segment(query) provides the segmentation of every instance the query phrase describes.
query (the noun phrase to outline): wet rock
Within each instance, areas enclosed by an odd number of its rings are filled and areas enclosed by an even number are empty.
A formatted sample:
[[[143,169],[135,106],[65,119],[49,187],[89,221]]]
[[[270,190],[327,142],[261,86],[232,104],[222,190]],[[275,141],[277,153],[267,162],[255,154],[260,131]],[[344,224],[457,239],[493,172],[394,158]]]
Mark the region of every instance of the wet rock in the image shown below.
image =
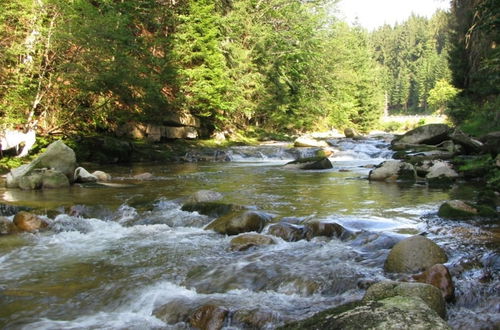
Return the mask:
[[[333,150],[330,148],[325,148],[318,150],[315,155],[316,157],[323,158],[332,156],[334,154],[334,150]]]
[[[17,184],[18,184],[18,188],[24,190],[37,190],[42,188],[43,180],[43,171],[38,169],[36,169],[30,174],[19,178]]]
[[[22,231],[33,232],[39,230],[48,226],[46,222],[37,216],[31,213],[25,211],[21,211],[14,216],[13,222],[18,229]]]
[[[97,181],[106,182],[104,181],[109,181],[112,179],[111,175],[105,172],[101,171],[97,170],[99,171],[96,171],[92,172],[92,175],[97,178]]]
[[[332,222],[312,221],[305,224],[305,235],[306,239],[310,240],[315,237],[327,237],[331,238],[334,237],[342,239],[345,239],[351,236],[351,232],[349,231],[339,224]]]
[[[391,250],[385,262],[384,269],[388,272],[415,272],[423,270],[437,264],[447,262],[447,257],[443,249],[431,240],[421,235],[417,235],[405,239],[397,243]]]
[[[77,182],[82,183],[95,182],[97,181],[97,177],[92,174],[89,173],[85,168],[81,167],[77,167],[75,170],[74,175],[74,181]]]
[[[147,180],[151,180],[154,177],[153,174],[152,174],[148,172],[144,172],[146,173],[141,173],[133,176],[132,179],[137,180],[143,181]]]
[[[259,233],[272,218],[272,216],[263,212],[253,211],[241,211],[239,212],[233,212],[217,219],[208,224],[205,228],[207,230],[213,230],[221,234],[232,235],[236,235],[242,233],[254,231]]]
[[[434,162],[432,166],[430,167],[426,176],[426,179],[429,185],[433,186],[448,185],[454,182],[455,179],[459,176],[457,172],[453,169],[449,163],[443,162],[437,161],[439,162]]]
[[[255,234],[249,233],[251,234],[242,234],[234,238],[230,242],[230,249],[233,251],[243,251],[248,249],[252,247],[266,245],[271,245],[276,243],[274,239],[268,236],[259,234]]]
[[[297,169],[308,170],[315,170],[328,169],[333,168],[333,166],[329,159],[325,157],[309,157],[307,158],[301,158],[290,162],[284,165],[285,168]]]
[[[45,152],[41,154],[38,158],[34,160],[30,163],[11,170],[6,179],[6,185],[10,188],[15,188],[19,187],[19,180],[24,177],[29,176],[36,170],[45,168],[57,171],[63,173],[67,178],[67,180],[73,180],[73,176],[76,166],[76,157],[74,151],[63,143],[62,141],[56,141],[48,146]],[[24,185],[25,189],[31,185]]]
[[[426,283],[432,285],[440,290],[444,299],[449,302],[454,300],[454,284],[450,273],[447,267],[441,264],[436,264],[420,274],[413,275],[412,277],[418,282],[422,283]]]
[[[460,219],[469,218],[475,216],[479,214],[479,210],[470,203],[460,200],[452,200],[446,202],[441,205],[438,212],[438,216],[445,218],[454,219]]]
[[[181,208],[182,211],[193,212],[197,212],[200,214],[206,215],[212,217],[219,217],[228,214],[232,212],[239,211],[246,209],[245,207],[240,205],[232,204],[217,202],[193,202],[184,204]]]
[[[165,304],[158,307],[153,310],[153,314],[154,316],[168,324],[175,324],[181,322],[185,322],[189,319],[190,313],[196,306],[189,300],[186,298],[180,297],[172,300]]]
[[[206,330],[216,330],[221,329],[224,324],[225,319],[229,313],[227,309],[214,305],[204,305],[199,308],[192,313],[189,317],[189,321],[190,325],[197,329]]]
[[[269,226],[268,230],[268,234],[281,238],[286,241],[291,242],[300,241],[298,240],[304,239],[304,226],[294,224],[285,222],[281,222],[276,224]]]
[[[377,167],[370,171],[369,176],[369,181],[389,181],[387,182],[396,181],[416,181],[416,171],[414,166],[410,164],[403,162],[395,160],[390,160],[382,163],[377,166]]]
[[[445,301],[441,294],[441,291],[437,288],[429,284],[421,283],[413,283],[389,281],[382,281],[369,287],[363,298],[364,301],[375,301],[397,296],[414,297],[419,297],[433,310],[439,315],[444,318],[446,314],[446,310]]]
[[[199,190],[187,198],[185,202],[188,203],[213,202],[219,200],[223,198],[222,194],[218,192],[210,190]]]
[[[297,147],[320,147],[318,148],[328,147],[328,144],[324,141],[317,140],[309,137],[303,136],[298,138],[294,141],[294,146]]]
[[[361,137],[361,136],[355,129],[351,128],[345,128],[344,131],[344,136],[347,138],[351,138],[356,139]]]
[[[425,144],[436,145],[448,139],[448,135],[450,131],[450,127],[445,124],[428,124],[416,128],[407,132],[403,135],[393,140],[393,143],[418,144]]]
[[[456,143],[461,145],[465,150],[465,152],[471,154],[480,153],[483,147],[483,143],[477,140],[470,137],[459,129],[455,129],[450,135],[450,138]]]
[[[362,301],[345,304],[316,314],[305,320],[288,324],[277,329],[300,330],[305,329],[312,330],[335,329],[355,330],[362,329],[389,329],[393,330],[408,329],[417,329],[422,330],[433,329],[451,329],[441,317],[435,312],[419,297],[396,296],[376,301]]]
[[[14,223],[10,220],[4,217],[1,217],[0,215],[0,235],[5,235],[12,234],[17,232],[17,228]]]
[[[257,309],[253,309],[249,310],[237,310],[233,315],[232,319],[232,323],[239,325],[243,328],[254,329],[265,329],[269,326],[278,323],[281,319],[280,315],[269,311],[265,311]]]
[[[43,172],[42,181],[42,188],[45,189],[55,189],[69,187],[70,183],[66,175],[65,176],[62,172],[55,170],[47,170]]]

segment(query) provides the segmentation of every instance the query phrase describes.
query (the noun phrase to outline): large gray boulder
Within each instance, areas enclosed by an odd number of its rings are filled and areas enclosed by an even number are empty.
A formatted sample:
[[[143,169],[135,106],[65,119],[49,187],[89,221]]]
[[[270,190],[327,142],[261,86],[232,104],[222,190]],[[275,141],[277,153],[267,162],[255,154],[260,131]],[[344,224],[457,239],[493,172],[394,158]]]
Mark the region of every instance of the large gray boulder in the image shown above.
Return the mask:
[[[483,143],[469,136],[457,128],[451,133],[449,137],[456,143],[460,145],[464,148],[467,153],[472,154],[479,153],[482,151],[483,147]]]
[[[417,174],[414,166],[408,163],[396,160],[391,160],[380,163],[377,167],[370,171],[369,176],[369,181],[386,181],[390,182],[401,181],[416,181]]]
[[[44,153],[30,163],[11,170],[7,176],[6,185],[10,188],[15,188],[19,187],[19,180],[23,177],[31,175],[35,170],[44,168],[54,170],[63,173],[71,183],[73,180],[73,175],[76,168],[76,157],[74,151],[61,141],[56,141],[49,145]]]
[[[451,329],[444,320],[419,297],[398,296],[388,298],[376,301],[367,301],[355,302],[339,306],[316,314],[305,320],[285,325],[278,329],[299,330],[305,329],[312,330],[335,329],[350,330],[370,329],[389,330],[399,330],[403,329],[410,330],[426,330],[430,329],[437,330],[445,329],[447,330]]]
[[[428,170],[426,177],[427,182],[431,185],[449,184],[459,177],[459,175],[452,167],[449,163],[442,161],[436,161]]]
[[[451,129],[448,125],[444,124],[428,124],[416,128],[407,132],[403,135],[393,140],[393,144],[397,143],[402,144],[427,144],[436,145],[448,139],[448,135]]]
[[[397,296],[418,297],[422,299],[425,303],[439,315],[444,318],[446,314],[446,308],[445,301],[439,289],[432,285],[424,283],[414,283],[390,281],[383,281],[374,284],[368,288],[363,299],[365,301],[375,301]]]
[[[447,256],[443,249],[431,240],[421,235],[417,235],[405,239],[397,243],[391,250],[385,262],[384,268],[387,272],[408,273],[412,273],[420,271],[430,267],[436,264],[441,264],[447,262]]]

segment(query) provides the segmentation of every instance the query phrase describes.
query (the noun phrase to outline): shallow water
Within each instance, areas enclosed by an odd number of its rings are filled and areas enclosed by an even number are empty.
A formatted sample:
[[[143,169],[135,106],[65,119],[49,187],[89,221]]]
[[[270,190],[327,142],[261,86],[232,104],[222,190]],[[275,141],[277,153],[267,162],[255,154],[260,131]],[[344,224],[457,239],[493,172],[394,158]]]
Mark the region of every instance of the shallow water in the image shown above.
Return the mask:
[[[462,184],[450,189],[433,189],[421,184],[409,185],[367,182],[368,165],[378,164],[390,155],[385,140],[371,139],[365,141],[335,140],[337,151],[331,159],[334,165],[332,170],[302,171],[285,169],[282,165],[302,151],[290,150],[283,146],[269,146],[257,148],[239,147],[230,151],[233,162],[118,166],[103,168],[115,177],[111,185],[76,185],[66,190],[30,192],[0,188],[0,195],[5,203],[27,205],[42,210],[50,224],[50,230],[42,233],[0,237],[0,327],[16,329],[61,329],[190,328],[185,322],[190,311],[208,303],[230,310],[225,329],[256,328],[273,328],[287,321],[304,318],[318,311],[362,297],[366,284],[391,277],[383,273],[383,264],[391,246],[400,239],[423,231],[446,250],[457,289],[457,303],[448,306],[449,324],[458,329],[493,328],[500,322],[499,240],[498,225],[487,221],[459,222],[444,221],[436,216],[437,209],[444,200],[459,198],[470,199],[476,195],[476,187]],[[316,238],[311,241],[287,242],[278,239],[278,244],[237,252],[229,251],[230,238],[202,228],[213,219],[199,214],[181,211],[178,200],[201,189],[208,189],[224,193],[224,202],[249,206],[272,214],[277,222],[281,217],[303,217],[336,222],[357,234],[354,238],[346,240]],[[152,172],[153,179],[145,181],[132,180],[133,174]],[[87,169],[96,170],[95,165],[89,164]],[[253,318],[240,316],[250,314]]]

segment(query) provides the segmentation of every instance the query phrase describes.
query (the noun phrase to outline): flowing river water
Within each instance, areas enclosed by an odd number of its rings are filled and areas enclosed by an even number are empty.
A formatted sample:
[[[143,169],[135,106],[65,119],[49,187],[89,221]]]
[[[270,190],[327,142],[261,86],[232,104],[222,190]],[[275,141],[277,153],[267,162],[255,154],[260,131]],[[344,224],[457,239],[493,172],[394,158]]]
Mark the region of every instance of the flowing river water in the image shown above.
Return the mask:
[[[68,190],[25,191],[0,188],[3,203],[26,205],[43,211],[51,227],[45,232],[0,237],[0,329],[190,329],[184,321],[189,311],[206,304],[221,306],[230,311],[223,328],[228,329],[260,328],[272,329],[288,321],[302,319],[322,310],[361,298],[368,284],[385,279],[402,279],[383,272],[383,265],[390,248],[400,239],[422,232],[444,248],[449,257],[448,266],[454,278],[457,300],[448,306],[448,323],[455,329],[493,329],[500,323],[499,224],[486,219],[469,221],[451,221],[438,218],[437,209],[442,202],[451,199],[473,199],[478,187],[463,183],[448,189],[434,189],[422,184],[407,184],[368,182],[369,167],[391,157],[387,138],[373,137],[362,141],[343,139],[332,140],[338,150],[331,158],[333,169],[308,171],[286,169],[282,166],[300,152],[281,145],[234,148],[230,151],[232,162],[138,165],[95,168],[88,164],[88,170],[103,169],[113,175],[113,183],[108,185],[75,185]],[[183,212],[177,200],[203,188],[223,193],[223,202],[249,206],[275,215],[275,222],[284,217],[311,218],[339,223],[356,234],[347,240],[316,238],[309,241],[287,242],[276,238],[277,244],[236,252],[229,250],[230,238],[202,228],[213,219],[197,213]],[[144,181],[133,180],[132,175],[149,171],[154,177]]]

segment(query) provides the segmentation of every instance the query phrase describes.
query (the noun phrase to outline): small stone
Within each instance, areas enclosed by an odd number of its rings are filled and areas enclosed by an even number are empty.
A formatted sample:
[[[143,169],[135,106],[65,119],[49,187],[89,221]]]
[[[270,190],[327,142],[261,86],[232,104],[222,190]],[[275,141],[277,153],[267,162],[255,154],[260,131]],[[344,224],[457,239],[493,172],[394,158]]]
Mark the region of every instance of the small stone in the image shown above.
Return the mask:
[[[0,217],[0,235],[6,235],[14,233],[17,231],[17,228],[13,222],[8,219],[4,217]]]
[[[304,226],[297,225],[291,223],[282,222],[269,226],[268,230],[268,234],[281,238],[286,241],[291,242],[298,241],[304,238]]]
[[[111,175],[103,171],[101,171],[97,170],[97,171],[92,172],[92,175],[96,177],[97,179],[97,181],[110,181],[112,179]]]
[[[138,174],[133,176],[132,178],[136,180],[140,180],[142,181],[147,180],[151,180],[153,178],[153,174],[149,173],[150,172],[146,172],[144,173]]]
[[[336,237],[341,239],[346,238],[351,235],[349,231],[339,224],[332,222],[312,221],[305,224],[305,237],[309,240],[315,237],[321,237],[319,236],[328,237]]]
[[[263,212],[251,211],[241,211],[239,212],[233,212],[217,219],[208,224],[205,228],[207,230],[213,230],[221,234],[232,235],[236,235],[241,233],[254,231],[257,232],[261,232],[264,227],[272,218],[272,216]]]

